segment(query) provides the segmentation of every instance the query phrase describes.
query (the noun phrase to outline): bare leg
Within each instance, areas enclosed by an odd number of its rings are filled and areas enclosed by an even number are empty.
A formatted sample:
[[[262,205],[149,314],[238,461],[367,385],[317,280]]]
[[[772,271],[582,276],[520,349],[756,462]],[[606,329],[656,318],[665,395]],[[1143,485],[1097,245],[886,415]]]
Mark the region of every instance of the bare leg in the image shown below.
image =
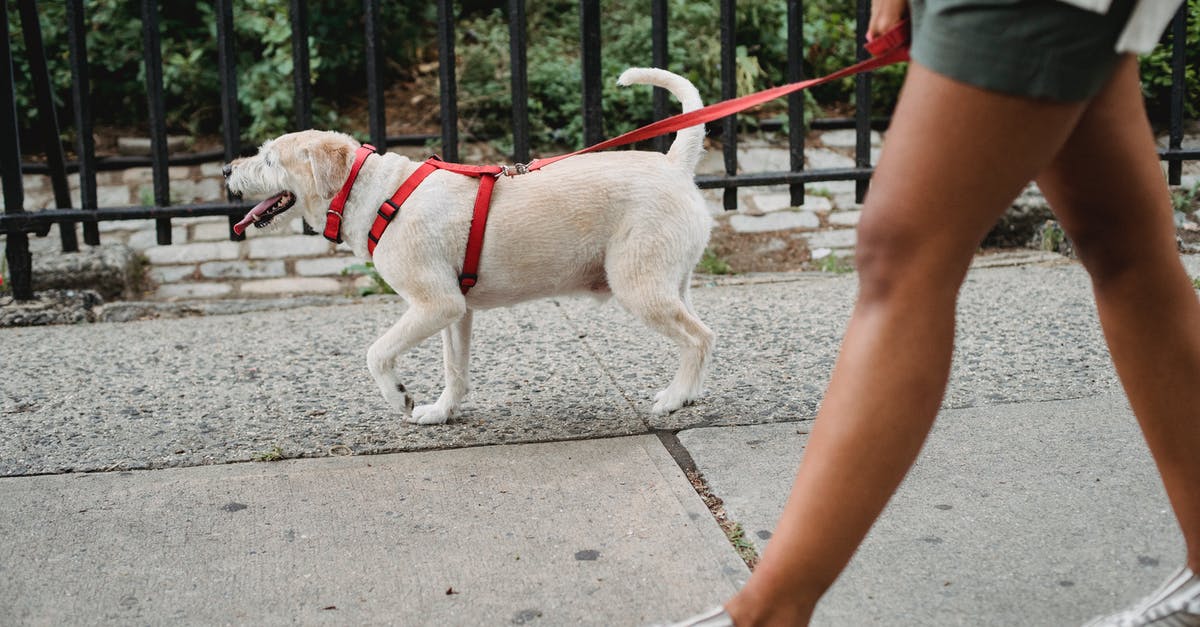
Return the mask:
[[[860,293],[831,381],[790,496],[769,547],[746,587],[725,605],[737,626],[806,624],[818,599],[838,576],[918,454],[939,407],[949,373],[957,292],[978,242],[1023,186],[1047,165],[1066,140],[1085,105],[1046,103],[989,92],[946,79],[914,63],[910,69],[859,229],[858,257]]]
[[[1200,437],[1200,304],[1177,254],[1171,205],[1140,95],[1136,61],[1131,57],[1122,62],[1113,81],[1095,98],[1066,145],[1038,181],[1091,274],[1100,318],[1116,368],[1154,457],[1187,542],[1189,567],[1200,572]]]

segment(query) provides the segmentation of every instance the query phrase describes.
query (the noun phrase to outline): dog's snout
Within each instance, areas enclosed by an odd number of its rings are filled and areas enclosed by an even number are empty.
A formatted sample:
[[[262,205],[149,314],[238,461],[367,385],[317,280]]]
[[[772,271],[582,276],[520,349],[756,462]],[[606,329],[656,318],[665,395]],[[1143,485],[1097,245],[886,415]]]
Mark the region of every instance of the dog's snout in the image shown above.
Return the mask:
[[[231,177],[232,172],[232,163],[225,163],[222,168],[222,172],[225,178]]]

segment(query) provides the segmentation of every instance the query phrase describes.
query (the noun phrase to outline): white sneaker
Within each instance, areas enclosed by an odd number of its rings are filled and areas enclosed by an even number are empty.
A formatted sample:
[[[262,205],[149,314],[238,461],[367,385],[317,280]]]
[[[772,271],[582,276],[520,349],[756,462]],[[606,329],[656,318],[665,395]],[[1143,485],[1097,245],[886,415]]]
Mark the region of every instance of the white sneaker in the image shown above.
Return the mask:
[[[735,627],[730,617],[723,607],[717,607],[710,610],[682,621],[668,624],[664,627]]]
[[[1200,627],[1200,577],[1185,566],[1172,575],[1159,589],[1132,608],[1110,616],[1097,618],[1088,623],[1083,627]]]

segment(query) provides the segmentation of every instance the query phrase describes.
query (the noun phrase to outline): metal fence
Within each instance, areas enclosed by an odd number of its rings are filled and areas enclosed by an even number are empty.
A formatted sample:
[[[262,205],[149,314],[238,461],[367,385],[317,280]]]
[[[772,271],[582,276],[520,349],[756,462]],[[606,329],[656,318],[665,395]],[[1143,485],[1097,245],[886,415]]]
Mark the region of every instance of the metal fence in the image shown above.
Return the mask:
[[[0,153],[5,209],[0,218],[0,233],[6,234],[6,254],[14,296],[19,300],[32,299],[29,235],[45,236],[59,223],[63,252],[78,250],[74,225],[82,223],[85,244],[100,244],[99,221],[155,219],[158,244],[171,244],[171,218],[227,215],[232,225],[249,206],[235,201],[171,205],[168,166],[234,159],[241,152],[233,28],[234,0],[215,0],[224,145],[221,151],[180,156],[168,156],[158,0],[141,0],[146,89],[152,154],[148,159],[120,158],[97,160],[93,144],[84,0],[66,0],[77,160],[65,161],[39,24],[36,0],[18,0],[20,23],[30,70],[26,78],[33,86],[46,149],[45,163],[23,163],[19,140],[7,1],[0,16],[0,95],[0,130],[5,138]],[[870,160],[870,75],[855,78],[857,109],[853,119],[808,121],[808,128],[853,127],[857,133],[854,168],[805,170],[804,163],[805,124],[802,95],[792,94],[787,103],[788,118],[803,122],[789,124],[789,171],[738,173],[736,117],[730,116],[719,123],[725,174],[696,177],[699,187],[724,189],[724,208],[737,209],[737,187],[789,184],[792,204],[803,204],[804,183],[853,179],[860,201],[873,170]],[[588,145],[602,140],[600,0],[579,0],[584,141]],[[459,146],[453,1],[437,0],[442,156],[457,162]],[[526,55],[527,39],[525,0],[508,0],[513,106],[513,160],[526,163],[530,156]],[[406,138],[386,136],[382,71],[385,54],[378,28],[381,0],[363,0],[366,59],[363,71],[369,110],[369,140],[378,147],[400,144]],[[1183,132],[1186,2],[1169,29],[1173,43],[1173,80],[1168,148],[1160,151],[1172,184],[1179,184],[1182,161],[1200,159],[1200,150],[1181,148]],[[96,189],[96,171],[150,165],[153,171],[153,206],[98,207]],[[296,129],[310,128],[312,120],[308,47],[309,18],[306,0],[290,0]],[[721,98],[736,97],[735,0],[720,0]],[[802,0],[779,0],[787,3],[787,81],[803,80]],[[22,172],[49,174],[58,208],[33,212],[23,211]],[[667,68],[668,0],[650,0],[653,66]],[[869,0],[857,0],[859,58],[869,15]],[[80,179],[80,206],[72,209],[67,174],[77,172]],[[655,89],[654,114],[658,119],[667,115],[666,93]],[[665,137],[655,145],[665,150]]]

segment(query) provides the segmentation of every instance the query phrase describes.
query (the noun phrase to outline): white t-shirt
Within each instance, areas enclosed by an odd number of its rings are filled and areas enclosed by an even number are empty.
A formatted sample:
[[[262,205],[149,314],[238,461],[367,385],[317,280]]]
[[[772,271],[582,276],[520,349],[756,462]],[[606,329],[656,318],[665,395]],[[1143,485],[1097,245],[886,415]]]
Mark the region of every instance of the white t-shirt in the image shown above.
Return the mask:
[[[1150,52],[1158,42],[1167,25],[1175,14],[1183,0],[1137,0],[1136,5],[1123,32],[1116,43],[1116,51],[1143,54]],[[1059,0],[1061,1],[1088,10],[1099,13],[1106,13],[1114,0]]]

